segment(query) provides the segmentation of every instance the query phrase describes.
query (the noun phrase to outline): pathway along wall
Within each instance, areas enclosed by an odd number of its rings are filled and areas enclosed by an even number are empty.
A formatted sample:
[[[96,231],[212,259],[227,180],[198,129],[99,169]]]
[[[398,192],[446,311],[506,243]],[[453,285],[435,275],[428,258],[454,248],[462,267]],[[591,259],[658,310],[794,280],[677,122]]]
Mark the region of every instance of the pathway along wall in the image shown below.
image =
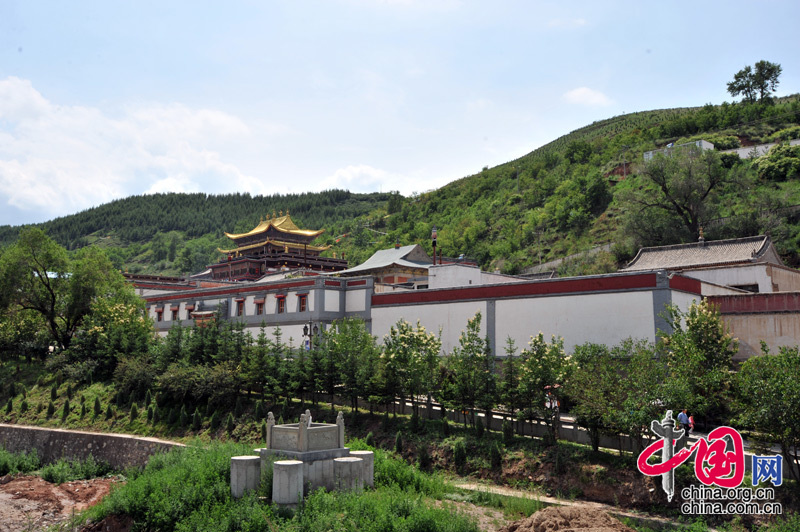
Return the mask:
[[[182,444],[158,439],[119,434],[106,434],[28,426],[0,424],[0,447],[15,453],[36,450],[40,459],[44,464],[54,462],[61,458],[85,460],[91,454],[95,460],[106,462],[113,468],[118,469],[133,466],[144,466],[152,455],[159,452],[165,452],[176,446],[182,447]]]

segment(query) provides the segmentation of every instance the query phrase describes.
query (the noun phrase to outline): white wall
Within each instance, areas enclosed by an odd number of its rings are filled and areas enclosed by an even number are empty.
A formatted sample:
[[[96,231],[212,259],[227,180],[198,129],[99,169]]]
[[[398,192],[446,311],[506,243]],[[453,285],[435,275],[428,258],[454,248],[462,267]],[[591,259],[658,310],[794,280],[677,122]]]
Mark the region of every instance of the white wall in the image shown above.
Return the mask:
[[[347,291],[345,301],[345,312],[361,312],[366,310],[366,304],[368,295],[368,291],[366,289],[360,290],[355,290],[351,289]]]
[[[772,292],[772,283],[767,271],[767,263],[756,263],[749,265],[720,268],[712,268],[697,270],[689,270],[682,273],[683,275],[704,281],[720,285],[730,286],[753,285],[757,284],[761,293]]]
[[[442,351],[449,354],[458,343],[461,332],[466,329],[467,323],[479,310],[482,314],[481,334],[486,335],[486,301],[471,301],[469,302],[451,302],[435,304],[410,305],[398,306],[372,307],[372,333],[381,343],[392,327],[402,318],[416,327],[417,320],[430,332],[437,334],[440,328],[442,329]]]
[[[496,339],[497,355],[501,355],[507,336],[513,339],[518,350],[527,347],[530,337],[542,332],[548,342],[553,335],[563,338],[566,351],[571,352],[575,346],[587,342],[600,343],[612,346],[629,337],[654,340],[653,292],[647,291],[622,293],[606,293],[498,300],[496,304]]]

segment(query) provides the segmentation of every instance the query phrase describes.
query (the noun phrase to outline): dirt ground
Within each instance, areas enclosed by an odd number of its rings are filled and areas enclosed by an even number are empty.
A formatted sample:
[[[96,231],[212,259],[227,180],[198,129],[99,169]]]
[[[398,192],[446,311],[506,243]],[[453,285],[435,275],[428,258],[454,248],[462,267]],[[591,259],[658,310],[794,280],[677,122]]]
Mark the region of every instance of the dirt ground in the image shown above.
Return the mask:
[[[84,481],[72,481],[57,485],[48,482],[39,477],[29,476],[7,476],[0,478],[0,532],[38,531],[54,525],[66,523],[72,515],[97,503],[110,492],[115,479],[103,478]]]
[[[634,530],[600,510],[575,507],[549,507],[537,512],[528,518],[517,521],[499,529],[499,532],[604,532],[634,532]]]

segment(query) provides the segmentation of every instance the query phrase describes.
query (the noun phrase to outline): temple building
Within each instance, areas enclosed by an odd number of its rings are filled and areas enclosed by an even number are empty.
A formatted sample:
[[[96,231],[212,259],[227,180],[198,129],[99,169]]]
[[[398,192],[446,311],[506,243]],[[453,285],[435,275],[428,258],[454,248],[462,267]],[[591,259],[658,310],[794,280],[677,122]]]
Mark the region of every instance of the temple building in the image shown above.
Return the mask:
[[[225,233],[235,244],[235,248],[219,251],[227,256],[226,260],[210,266],[211,278],[215,280],[244,281],[255,281],[272,271],[300,268],[322,272],[337,272],[347,268],[347,260],[320,256],[321,252],[327,250],[331,246],[315,246],[310,243],[325,230],[307,230],[298,228],[291,218],[287,209],[286,214],[280,213],[260,222],[255,228],[248,232],[239,234]]]

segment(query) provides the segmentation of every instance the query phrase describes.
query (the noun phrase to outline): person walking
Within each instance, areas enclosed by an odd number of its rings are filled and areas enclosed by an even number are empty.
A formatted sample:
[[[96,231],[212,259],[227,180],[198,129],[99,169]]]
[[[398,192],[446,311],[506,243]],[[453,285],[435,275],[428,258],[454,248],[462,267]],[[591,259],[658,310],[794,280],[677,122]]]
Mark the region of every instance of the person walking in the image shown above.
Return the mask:
[[[680,426],[685,430],[686,434],[688,434],[691,428],[689,417],[687,413],[687,409],[685,408],[678,414],[678,418],[677,420]]]

